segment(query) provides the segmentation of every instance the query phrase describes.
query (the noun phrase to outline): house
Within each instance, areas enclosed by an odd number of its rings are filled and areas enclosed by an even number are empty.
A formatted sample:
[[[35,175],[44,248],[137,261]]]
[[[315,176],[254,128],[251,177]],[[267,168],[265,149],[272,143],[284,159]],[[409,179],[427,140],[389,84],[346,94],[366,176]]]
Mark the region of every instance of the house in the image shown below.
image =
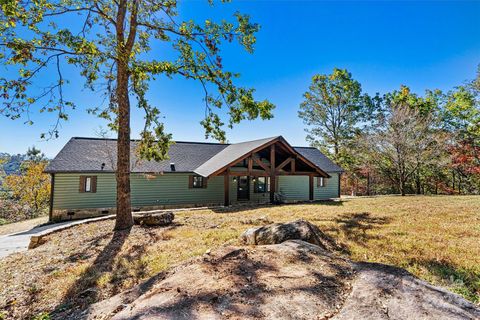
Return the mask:
[[[194,142],[177,142],[170,147],[168,160],[158,162],[138,160],[135,152],[138,141],[131,140],[131,203],[134,211],[162,208],[229,205],[239,203],[264,203],[281,201],[286,202],[325,200],[338,197],[340,188],[340,175],[344,171],[314,147],[293,147],[281,136],[233,144]],[[45,171],[51,175],[52,187],[50,219],[57,220],[115,213],[116,204],[115,164],[116,160],[116,140],[108,139],[73,137],[63,148],[47,167]]]

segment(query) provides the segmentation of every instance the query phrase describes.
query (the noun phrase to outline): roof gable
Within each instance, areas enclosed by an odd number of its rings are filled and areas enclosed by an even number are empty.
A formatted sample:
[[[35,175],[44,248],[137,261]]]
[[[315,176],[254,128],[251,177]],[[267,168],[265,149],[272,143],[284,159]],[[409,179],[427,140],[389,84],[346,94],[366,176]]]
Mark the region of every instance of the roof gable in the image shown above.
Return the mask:
[[[268,144],[278,138],[278,137],[274,137],[250,141],[240,143],[232,144],[218,153],[196,169],[194,172],[205,177],[209,176],[233,162],[239,161],[241,157],[250,152],[263,146]]]

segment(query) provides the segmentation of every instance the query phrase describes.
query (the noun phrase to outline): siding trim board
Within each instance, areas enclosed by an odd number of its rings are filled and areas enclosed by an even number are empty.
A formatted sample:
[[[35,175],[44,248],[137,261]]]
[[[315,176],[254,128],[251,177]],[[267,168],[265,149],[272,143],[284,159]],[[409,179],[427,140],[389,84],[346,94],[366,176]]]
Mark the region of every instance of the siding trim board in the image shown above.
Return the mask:
[[[49,174],[51,175],[50,187],[51,187],[50,191],[50,195],[49,212],[49,221],[52,221],[53,216],[53,212],[54,208],[53,209],[54,199],[55,181],[55,174],[53,173]]]

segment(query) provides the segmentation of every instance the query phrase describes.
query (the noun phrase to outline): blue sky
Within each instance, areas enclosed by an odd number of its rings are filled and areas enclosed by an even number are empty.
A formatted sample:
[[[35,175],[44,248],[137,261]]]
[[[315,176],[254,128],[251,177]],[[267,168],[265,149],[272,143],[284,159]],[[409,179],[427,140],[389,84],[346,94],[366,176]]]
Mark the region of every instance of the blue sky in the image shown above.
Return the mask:
[[[251,15],[253,21],[260,23],[262,27],[258,35],[255,53],[250,55],[236,46],[224,46],[223,61],[226,68],[243,74],[237,84],[257,88],[256,97],[260,99],[267,98],[277,106],[274,112],[275,118],[269,121],[246,121],[227,131],[228,141],[233,142],[282,134],[292,145],[306,145],[304,125],[297,115],[298,107],[313,75],[317,73],[330,73],[334,67],[347,68],[362,85],[364,91],[373,94],[377,92],[382,93],[396,89],[402,84],[410,86],[414,92],[423,93],[425,89],[437,89],[448,90],[475,76],[477,66],[480,62],[480,2],[475,1],[467,2],[418,2],[408,1],[400,2],[378,1],[368,2],[316,1],[234,1],[230,4],[216,6],[212,9],[202,1],[184,1],[179,8],[183,18],[201,20],[212,17],[217,20],[231,16],[237,10]],[[83,90],[81,79],[75,72],[66,70],[71,84],[66,94],[80,107],[70,114],[70,120],[62,125],[59,140],[40,141],[39,134],[46,131],[53,120],[47,115],[31,114],[35,124],[31,126],[24,125],[22,120],[13,121],[0,116],[0,152],[23,153],[32,144],[43,150],[49,157],[53,157],[72,136],[95,136],[100,126],[105,127],[105,123],[86,113],[82,107],[90,107],[96,103],[96,96]],[[176,140],[204,141],[204,132],[199,123],[204,113],[201,86],[191,81],[162,79],[151,84],[150,101],[159,107],[163,114],[166,127]],[[133,108],[132,129],[133,137],[137,137],[143,124],[141,111]]]

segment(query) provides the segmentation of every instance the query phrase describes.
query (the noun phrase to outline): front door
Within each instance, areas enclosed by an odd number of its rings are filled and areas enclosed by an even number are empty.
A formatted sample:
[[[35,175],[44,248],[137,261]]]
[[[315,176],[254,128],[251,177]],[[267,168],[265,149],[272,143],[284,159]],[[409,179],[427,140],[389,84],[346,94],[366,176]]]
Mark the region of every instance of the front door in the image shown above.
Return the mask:
[[[238,176],[237,189],[237,200],[249,200],[249,177],[247,176],[240,176],[239,178]]]

